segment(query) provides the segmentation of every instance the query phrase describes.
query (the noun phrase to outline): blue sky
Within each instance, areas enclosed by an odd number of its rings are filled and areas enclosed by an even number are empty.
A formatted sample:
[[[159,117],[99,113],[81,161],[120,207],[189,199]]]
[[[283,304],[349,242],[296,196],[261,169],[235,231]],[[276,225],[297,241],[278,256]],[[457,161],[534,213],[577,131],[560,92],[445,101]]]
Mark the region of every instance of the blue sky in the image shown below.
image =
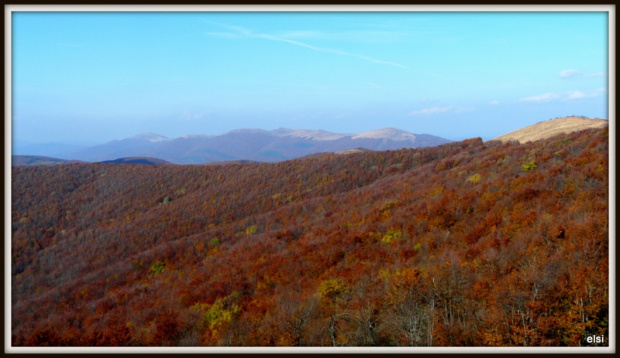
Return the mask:
[[[12,141],[96,144],[151,131],[171,138],[189,134],[221,134],[237,128],[275,128],[322,129],[343,134],[390,127],[457,140],[475,137],[489,139],[539,121],[569,115],[608,118],[608,17],[606,12],[387,12],[211,13],[13,12],[12,17]]]

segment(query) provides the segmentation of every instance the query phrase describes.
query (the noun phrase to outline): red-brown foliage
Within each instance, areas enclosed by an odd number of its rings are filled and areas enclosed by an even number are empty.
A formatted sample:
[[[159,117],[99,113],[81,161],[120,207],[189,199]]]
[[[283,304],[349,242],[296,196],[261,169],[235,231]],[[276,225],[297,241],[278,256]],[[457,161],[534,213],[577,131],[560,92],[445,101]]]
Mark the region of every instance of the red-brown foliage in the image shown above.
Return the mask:
[[[211,166],[80,164],[12,168],[11,231],[12,345],[457,345],[550,346],[583,344],[586,335],[607,335],[609,296],[608,131],[589,130],[528,144],[485,142],[475,139],[430,148],[316,157],[271,164],[231,164]]]

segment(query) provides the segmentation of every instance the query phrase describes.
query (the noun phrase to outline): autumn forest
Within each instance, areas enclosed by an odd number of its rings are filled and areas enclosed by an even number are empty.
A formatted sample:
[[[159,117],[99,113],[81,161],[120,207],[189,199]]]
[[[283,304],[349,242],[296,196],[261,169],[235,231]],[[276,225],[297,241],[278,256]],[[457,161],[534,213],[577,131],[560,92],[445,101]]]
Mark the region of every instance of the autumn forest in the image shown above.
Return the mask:
[[[608,128],[585,130],[525,144],[474,139],[425,148],[313,156],[275,163],[196,165],[155,165],[84,163],[12,167],[11,226],[11,343],[15,346],[561,346],[585,346],[587,336],[609,336],[609,175]]]

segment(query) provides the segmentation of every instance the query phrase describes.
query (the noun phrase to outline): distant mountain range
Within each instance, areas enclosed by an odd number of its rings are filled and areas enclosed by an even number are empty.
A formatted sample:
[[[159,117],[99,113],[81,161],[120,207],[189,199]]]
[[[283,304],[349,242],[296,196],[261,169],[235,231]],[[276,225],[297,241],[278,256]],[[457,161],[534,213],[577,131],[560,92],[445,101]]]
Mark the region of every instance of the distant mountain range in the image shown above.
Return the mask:
[[[259,129],[242,129],[215,136],[199,135],[189,135],[171,139],[157,134],[147,133],[94,146],[69,146],[58,144],[42,144],[35,146],[14,145],[17,154],[31,154],[29,155],[13,155],[13,165],[46,165],[84,161],[89,162],[144,164],[156,165],[167,164],[178,164],[275,162],[303,157],[321,156],[327,153],[344,154],[367,151],[435,146],[451,142],[450,140],[427,134],[413,134],[399,129],[389,128],[353,134],[341,134],[318,130],[301,130],[282,128],[270,131]],[[525,142],[544,139],[560,134],[591,128],[608,126],[608,120],[571,116],[541,122],[498,137],[492,140]]]
[[[272,131],[257,129],[242,129],[215,136],[197,135],[190,135],[172,139],[157,134],[147,133],[124,139],[112,141],[101,145],[77,148],[54,153],[55,157],[64,159],[97,162],[116,160],[129,157],[158,158],[171,163],[182,164],[197,164],[201,163],[245,160],[249,161],[274,162],[325,152],[338,152],[361,148],[372,150],[390,150],[441,145],[450,142],[450,140],[426,134],[413,134],[402,130],[389,128],[354,134],[341,134],[318,130],[301,130],[280,128]],[[43,155],[44,153],[17,153]]]

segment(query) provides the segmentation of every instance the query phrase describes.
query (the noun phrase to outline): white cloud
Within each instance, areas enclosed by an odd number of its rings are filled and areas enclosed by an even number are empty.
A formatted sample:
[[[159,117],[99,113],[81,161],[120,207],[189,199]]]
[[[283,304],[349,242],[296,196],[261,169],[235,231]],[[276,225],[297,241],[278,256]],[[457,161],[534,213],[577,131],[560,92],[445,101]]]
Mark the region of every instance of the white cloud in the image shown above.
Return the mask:
[[[497,100],[494,100],[489,103],[491,105],[498,105],[501,103]]]
[[[582,73],[582,71],[574,69],[566,69],[568,70],[564,70],[559,73],[559,76],[563,78],[571,77],[575,77],[581,75]]]
[[[548,102],[552,100],[556,99],[560,97],[558,94],[552,93],[545,93],[545,94],[534,96],[522,98],[521,97],[520,101],[531,102]]]
[[[591,98],[606,95],[607,93],[607,89],[605,88],[599,88],[599,89],[589,92],[584,92],[576,90],[568,92],[566,95],[565,99],[570,100],[574,100],[584,98]]]
[[[576,90],[577,91],[572,91],[568,93],[566,99],[572,100],[573,99],[578,99],[587,97],[588,96],[584,93]]]
[[[419,110],[415,110],[409,113],[410,116],[423,115],[428,115],[432,114],[448,112],[449,111],[454,107],[451,106],[447,106],[449,107],[437,107],[427,108]]]
[[[205,117],[212,113],[211,111],[193,112],[195,111],[185,110],[177,119],[177,120],[182,121],[188,121],[197,120]]]
[[[582,72],[584,71],[573,69],[566,69],[568,70],[564,70],[559,73],[559,77],[564,78],[578,79],[589,78],[598,77],[602,77],[608,75],[604,72],[586,73]]]
[[[596,96],[600,95],[604,95],[607,94],[607,88],[603,88],[605,87],[601,88],[600,88],[593,92],[593,94],[598,95]]]
[[[601,88],[590,92],[585,92],[577,90],[574,90],[562,93],[547,93],[540,95],[522,98],[518,101],[525,102],[539,102],[541,103],[553,101],[569,101],[596,97],[604,95],[608,92],[606,88]]]

